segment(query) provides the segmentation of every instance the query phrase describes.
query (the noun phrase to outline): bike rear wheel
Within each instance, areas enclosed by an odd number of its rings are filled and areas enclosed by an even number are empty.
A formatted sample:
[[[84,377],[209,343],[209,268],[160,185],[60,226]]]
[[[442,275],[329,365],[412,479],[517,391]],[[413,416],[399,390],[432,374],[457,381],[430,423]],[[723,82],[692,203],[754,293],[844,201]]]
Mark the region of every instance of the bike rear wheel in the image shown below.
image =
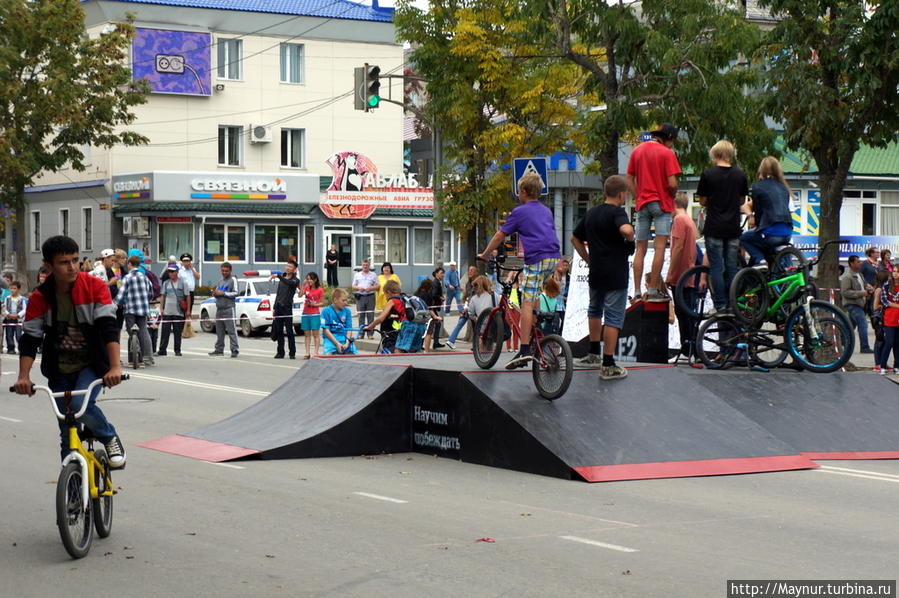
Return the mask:
[[[95,457],[101,465],[101,469],[95,466],[94,474],[98,490],[98,497],[92,500],[93,516],[96,532],[101,539],[109,536],[111,532],[113,512],[113,494],[114,490],[111,479],[111,474],[108,457],[104,449],[99,448],[94,451]],[[107,491],[109,495],[104,495]]]
[[[476,364],[483,369],[489,369],[496,363],[501,353],[503,340],[504,324],[501,311],[486,310],[478,316],[473,339],[473,353]]]
[[[751,334],[748,342],[750,355],[754,363],[765,368],[772,368],[779,367],[786,359],[789,354],[783,342],[777,342],[772,338],[780,335],[774,323],[764,323],[762,327]]]
[[[63,468],[58,479],[56,498],[57,523],[62,541],[68,553],[74,558],[82,558],[87,555],[90,549],[93,537],[92,512],[90,505],[85,506],[83,500],[82,487],[89,482],[84,478],[79,462],[71,461]]]
[[[787,347],[791,354],[804,369],[817,373],[826,373],[840,369],[849,361],[854,348],[854,338],[849,320],[842,311],[830,304],[822,301],[811,301],[811,323],[806,320],[804,306],[798,306],[788,318],[785,328]]]
[[[138,369],[142,360],[139,338],[137,332],[130,334],[129,343],[129,354],[134,370]]]
[[[708,284],[704,290],[698,290],[700,276],[705,275],[708,282],[709,266],[700,265],[689,268],[680,278],[676,286],[674,299],[677,307],[692,318],[705,319],[713,304],[710,288]],[[692,294],[688,289],[696,289]]]
[[[794,247],[788,246],[778,252],[772,260],[772,262],[769,266],[770,274],[770,281],[778,280],[797,273],[799,270],[807,265],[808,261],[802,252]],[[776,284],[771,286],[778,295],[784,294],[787,284]],[[796,290],[792,295],[785,298],[788,302],[794,301],[799,296],[800,290]]]
[[[702,323],[699,328],[696,341],[696,354],[705,366],[711,369],[726,369],[734,365],[738,359],[740,351],[736,344],[743,342],[743,328],[732,314],[716,314]]]
[[[534,360],[532,364],[532,371],[534,383],[540,396],[548,400],[555,400],[566,392],[570,384],[573,371],[573,356],[569,345],[560,335],[552,334],[543,337],[535,343]]]
[[[769,298],[767,288],[767,280],[760,270],[751,267],[741,269],[734,277],[729,290],[730,302],[734,315],[740,323],[750,327],[755,327],[764,321],[769,303]]]

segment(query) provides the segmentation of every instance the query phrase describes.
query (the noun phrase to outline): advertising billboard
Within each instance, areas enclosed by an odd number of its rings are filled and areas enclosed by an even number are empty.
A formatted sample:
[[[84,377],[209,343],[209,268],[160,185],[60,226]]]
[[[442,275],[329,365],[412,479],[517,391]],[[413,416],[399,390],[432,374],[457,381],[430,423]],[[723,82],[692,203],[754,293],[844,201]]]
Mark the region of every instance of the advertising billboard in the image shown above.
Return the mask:
[[[151,92],[158,93],[209,96],[211,92],[211,34],[205,33],[142,28],[137,28],[132,44],[132,70],[134,80],[145,79],[149,82]]]

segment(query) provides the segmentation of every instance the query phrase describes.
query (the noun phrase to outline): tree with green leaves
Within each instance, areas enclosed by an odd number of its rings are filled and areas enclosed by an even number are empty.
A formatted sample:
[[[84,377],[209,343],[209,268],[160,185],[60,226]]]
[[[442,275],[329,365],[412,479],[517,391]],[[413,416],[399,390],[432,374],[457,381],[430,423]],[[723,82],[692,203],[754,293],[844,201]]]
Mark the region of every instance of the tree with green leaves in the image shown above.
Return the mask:
[[[765,124],[758,100],[748,91],[755,83],[758,75],[747,59],[759,45],[760,31],[746,21],[736,0],[644,0],[640,2],[597,2],[593,0],[529,0],[536,22],[544,24],[542,33],[551,47],[584,70],[588,77],[584,92],[593,96],[594,108],[582,118],[590,144],[604,178],[619,172],[618,153],[621,141],[634,141],[635,133],[666,121],[682,129],[682,137],[676,148],[681,164],[698,172],[709,165],[708,150],[717,140],[728,139],[739,149],[739,161],[753,170],[763,156],[774,151],[774,135]]]
[[[79,0],[3,0],[0,4],[0,200],[21,214],[26,206],[25,190],[40,172],[54,172],[67,165],[78,171],[85,170],[83,146],[110,147],[118,144],[131,145],[146,143],[146,137],[120,127],[133,121],[132,107],[146,101],[146,85],[133,82],[128,62],[130,42],[134,35],[133,22],[120,23],[96,36],[89,37],[85,30],[83,9]],[[17,270],[23,275],[26,269],[25,236],[26,219],[20,217],[15,220],[18,239]]]
[[[444,189],[435,189],[445,221],[459,232],[471,231],[479,223],[494,222],[494,213],[511,210],[512,176],[501,166],[511,164],[514,157],[553,153],[579,137],[575,104],[582,82],[577,69],[556,59],[548,59],[533,34],[526,14],[517,0],[454,0],[432,3],[427,11],[418,10],[409,0],[400,0],[395,15],[398,38],[412,43],[411,61],[416,72],[427,80],[424,116],[429,127],[440,131],[448,164]],[[482,236],[468,243],[471,264]]]
[[[819,245],[838,238],[843,193],[852,161],[861,143],[876,147],[884,147],[896,138],[899,122],[899,1],[867,1],[868,9],[858,0],[759,0],[780,21],[768,36],[763,53],[767,60],[765,106],[767,113],[783,125],[785,142],[789,149],[807,151],[817,164],[821,197],[819,227]],[[835,288],[838,275],[837,249],[833,245],[823,256],[818,268],[820,285]]]

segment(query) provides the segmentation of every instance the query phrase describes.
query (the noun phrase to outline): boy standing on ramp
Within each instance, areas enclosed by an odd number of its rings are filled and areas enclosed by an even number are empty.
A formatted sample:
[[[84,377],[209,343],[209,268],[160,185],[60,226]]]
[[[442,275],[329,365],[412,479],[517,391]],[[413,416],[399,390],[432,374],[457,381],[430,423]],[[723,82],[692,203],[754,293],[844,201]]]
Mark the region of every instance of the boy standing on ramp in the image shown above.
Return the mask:
[[[592,367],[600,365],[600,378],[606,381],[627,377],[627,370],[616,364],[613,357],[620,330],[623,326],[627,301],[628,270],[628,256],[635,252],[634,231],[626,212],[622,207],[627,197],[629,186],[625,177],[615,175],[608,178],[604,184],[605,202],[590,209],[576,227],[571,238],[572,243],[579,256],[589,264],[589,279],[590,297],[588,317],[590,349],[588,355],[577,361],[577,365]],[[601,339],[603,354],[599,357]]]
[[[521,273],[520,285],[521,303],[521,317],[520,321],[521,337],[520,351],[505,366],[509,370],[525,367],[533,360],[529,346],[533,317],[545,280],[551,276],[561,256],[559,240],[556,236],[552,212],[538,200],[543,186],[540,176],[535,173],[527,173],[519,180],[518,197],[522,204],[515,208],[501,228],[496,233],[479,257],[486,262],[494,250],[501,245],[507,236],[517,232],[524,248],[525,267]]]

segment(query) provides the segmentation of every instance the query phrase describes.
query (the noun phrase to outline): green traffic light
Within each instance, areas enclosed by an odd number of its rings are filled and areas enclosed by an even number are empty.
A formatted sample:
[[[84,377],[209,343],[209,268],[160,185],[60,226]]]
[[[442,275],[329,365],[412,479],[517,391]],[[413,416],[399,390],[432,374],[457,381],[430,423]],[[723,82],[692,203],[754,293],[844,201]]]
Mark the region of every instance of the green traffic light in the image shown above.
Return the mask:
[[[368,98],[368,105],[373,108],[378,107],[380,101],[380,97],[376,95],[373,95]]]

